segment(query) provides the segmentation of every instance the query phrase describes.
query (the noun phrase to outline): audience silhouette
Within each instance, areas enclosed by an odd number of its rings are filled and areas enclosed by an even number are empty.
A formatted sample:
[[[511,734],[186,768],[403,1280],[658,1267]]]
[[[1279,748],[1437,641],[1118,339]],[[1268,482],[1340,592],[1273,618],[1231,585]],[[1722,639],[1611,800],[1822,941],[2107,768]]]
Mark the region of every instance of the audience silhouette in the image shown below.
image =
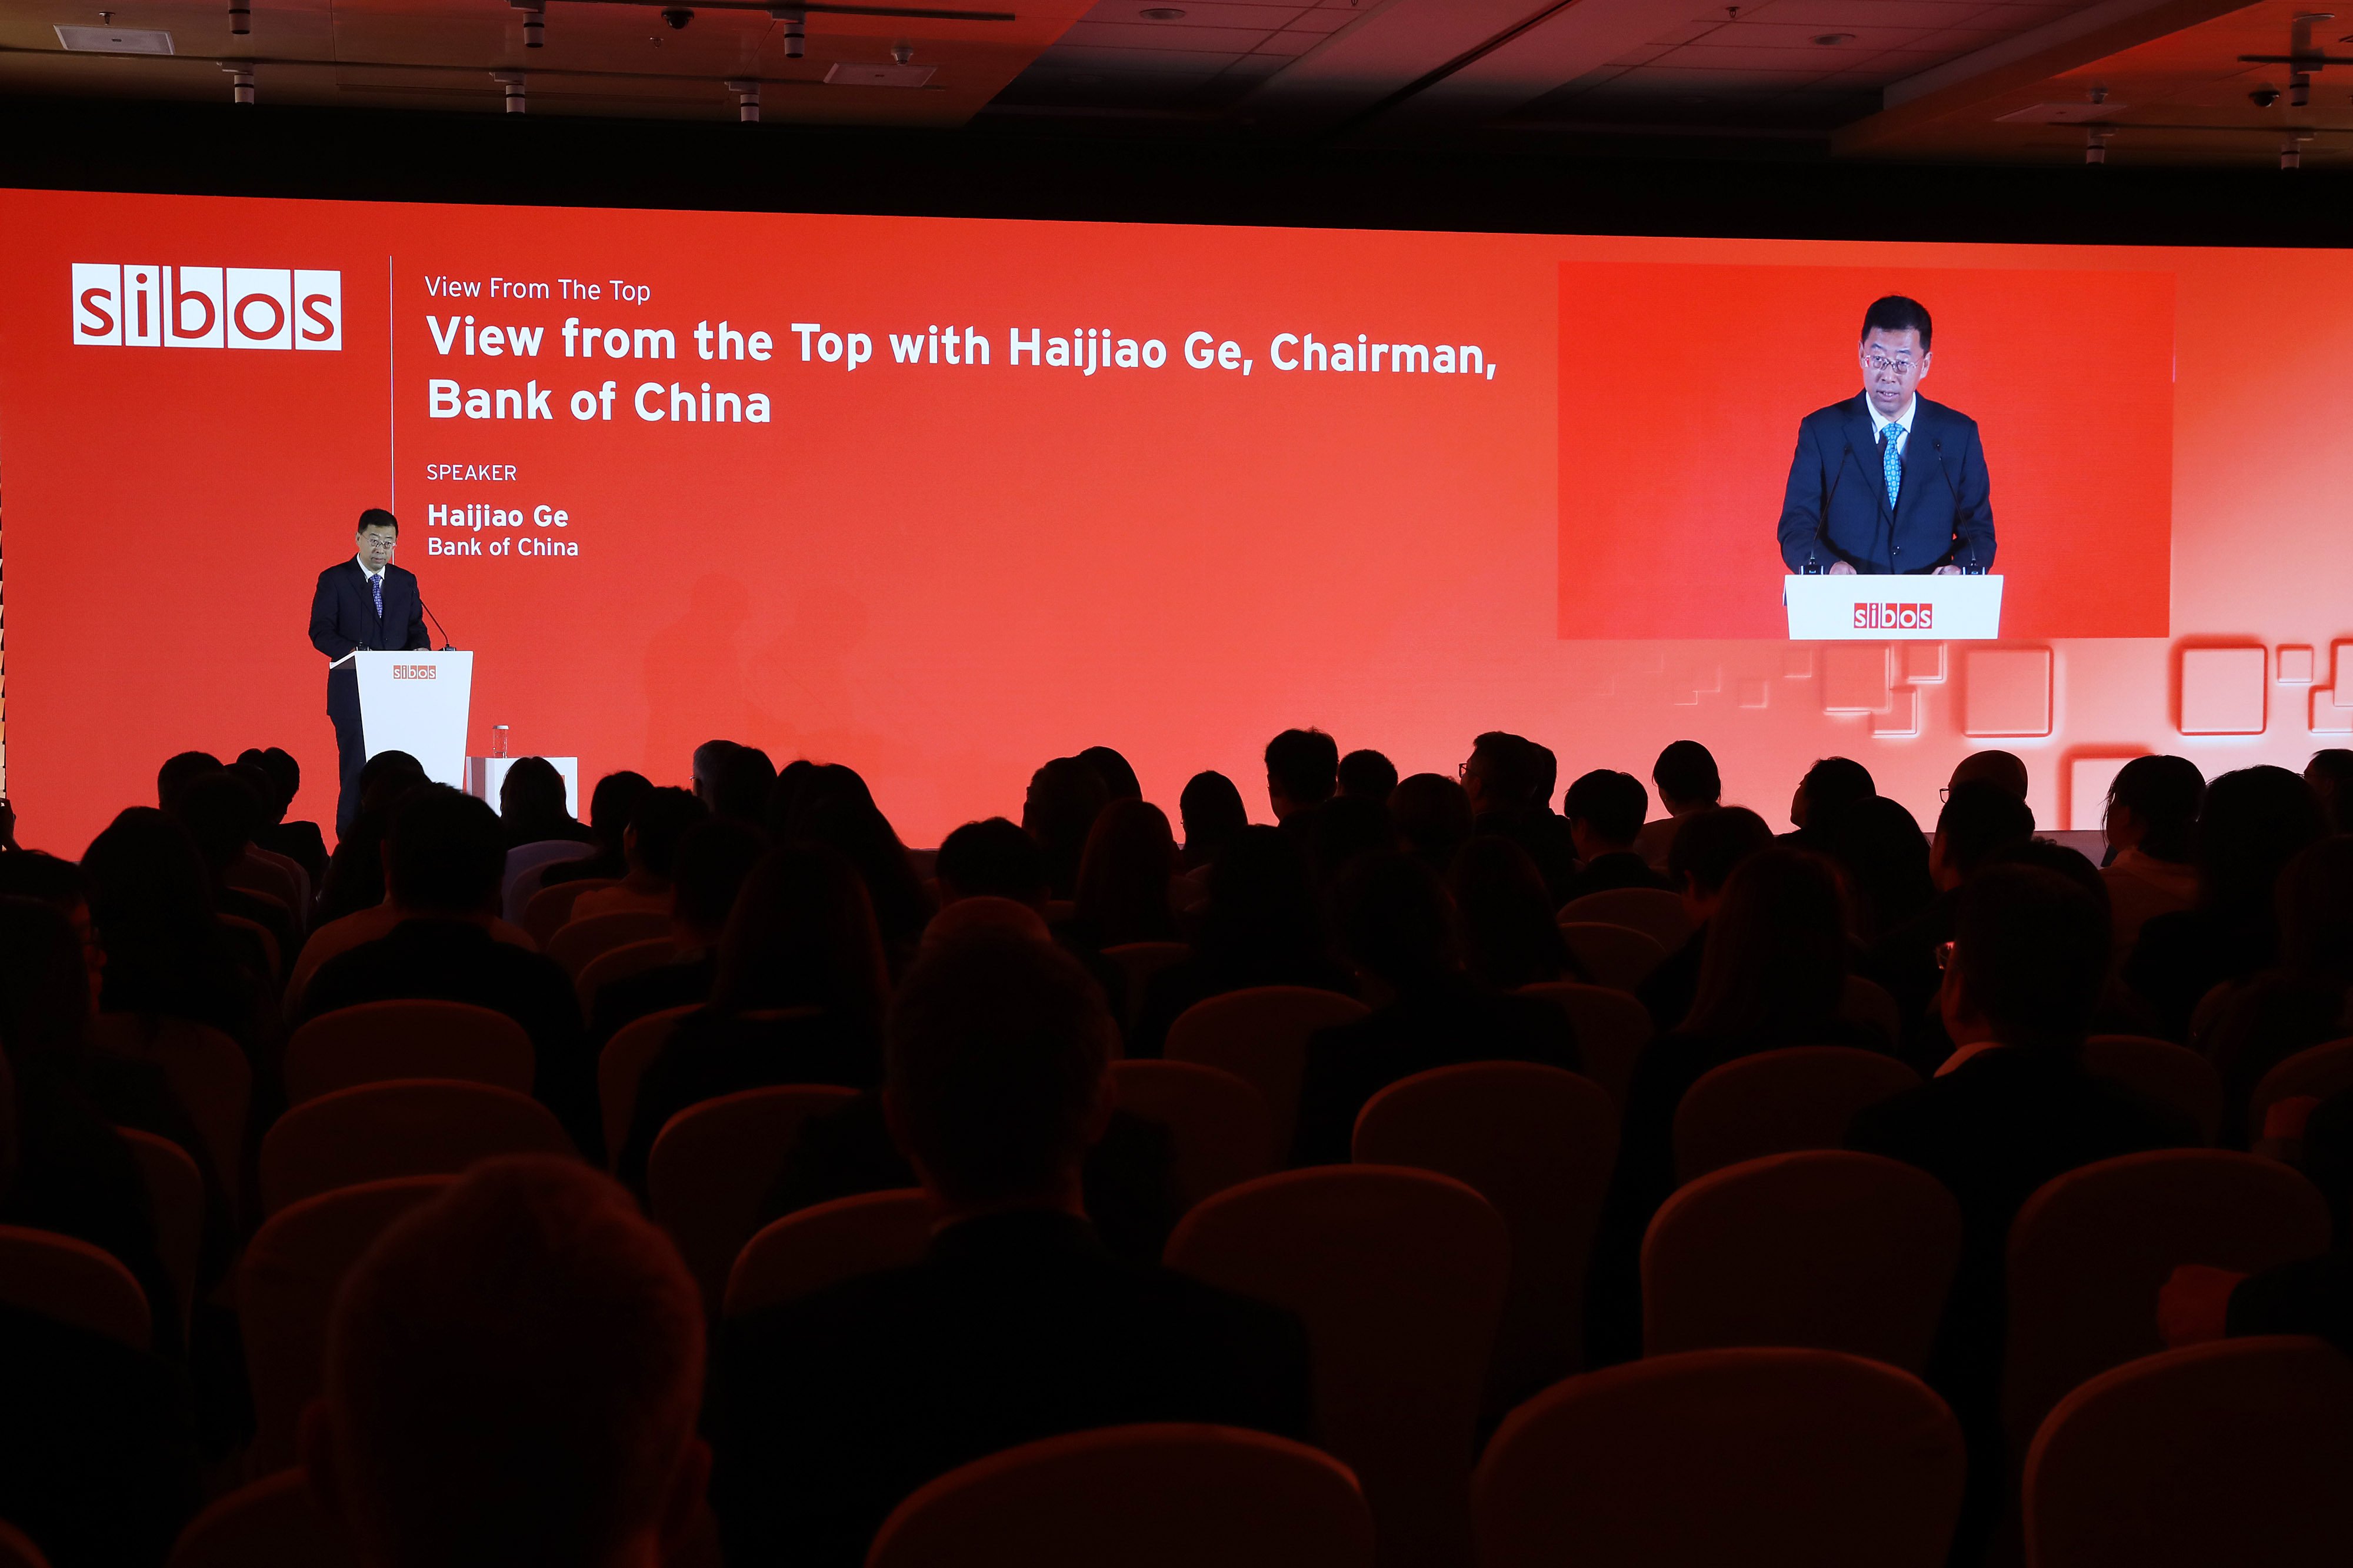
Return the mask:
[[[2314,1333],[2353,1352],[2353,751],[2205,777],[2183,757],[2132,758],[2106,790],[2104,866],[2037,828],[2025,760],[1988,749],[1954,767],[1931,830],[1847,757],[1815,762],[1794,792],[1787,835],[1736,804],[1707,747],[1678,740],[1639,776],[1584,766],[1553,806],[1560,759],[1525,735],[1480,732],[1454,777],[1294,728],[1266,744],[1264,826],[1226,774],[1193,774],[1173,825],[1118,751],[1092,746],[1037,769],[1017,815],[966,821],[929,853],[911,853],[858,772],[714,739],[688,758],[691,790],[621,771],[596,781],[584,828],[544,759],[516,760],[494,811],[388,751],[363,769],[353,830],[333,845],[290,815],[301,775],[282,750],[177,753],[74,861],[20,846],[40,825],[0,821],[0,1514],[63,1567],[160,1564],[199,1503],[249,1478],[261,1361],[248,1380],[240,1253],[278,1197],[265,1147],[287,1113],[289,1031],[371,1001],[463,1001],[512,1017],[532,1042],[533,1149],[568,1142],[578,1159],[395,1150],[385,1176],[444,1172],[318,1301],[328,1349],[300,1444],[306,1493],[362,1563],[856,1563],[893,1506],[955,1467],[1035,1439],[1136,1422],[1217,1423],[1315,1441],[1312,1411],[1348,1408],[1309,1352],[1334,1322],[1212,1289],[1158,1266],[1187,1208],[1236,1184],[1319,1184],[1351,1159],[1359,1115],[1386,1090],[1383,1139],[1474,1188],[1583,1289],[1586,1367],[1641,1355],[1645,1236],[1682,1190],[1675,1121],[1702,1077],[1837,1061],[1918,1084],[1838,1120],[1846,1147],[1916,1167],[1952,1194],[1962,1233],[1926,1379],[1959,1419],[1971,1456],[1955,1564],[1989,1563],[2021,1473],[2000,1405],[2011,1222],[2044,1183],[2113,1155],[2180,1146],[2212,1141],[2302,1171],[2328,1199],[2331,1248],[2245,1276],[2187,1257],[2122,1332],[2186,1345],[2234,1334]],[[785,1300],[723,1314],[643,1212],[652,1147],[681,1112],[735,1091],[790,1084],[850,1090],[749,1165],[698,1172],[754,1215],[830,1228],[892,1214],[893,1258]],[[145,1299],[144,1337],[47,1282],[40,1247],[119,1262],[109,1289]],[[1221,1051],[1271,1053],[1257,1080],[1198,1065],[1209,1018]],[[1578,1148],[1527,1131],[1585,1104]],[[1474,1085],[1525,1086],[1527,1125]],[[1312,1227],[1281,1244],[1317,1258]]]

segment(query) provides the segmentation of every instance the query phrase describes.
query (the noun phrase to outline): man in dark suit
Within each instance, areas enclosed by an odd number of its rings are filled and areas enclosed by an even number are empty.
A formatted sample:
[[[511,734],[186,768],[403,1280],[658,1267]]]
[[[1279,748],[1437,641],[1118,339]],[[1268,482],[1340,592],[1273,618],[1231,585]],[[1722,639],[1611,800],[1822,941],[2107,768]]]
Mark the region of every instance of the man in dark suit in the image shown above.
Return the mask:
[[[1475,737],[1472,754],[1458,767],[1458,777],[1472,808],[1475,835],[1506,837],[1521,846],[1535,862],[1556,908],[1567,901],[1567,891],[1577,871],[1577,854],[1567,823],[1549,810],[1549,795],[1558,768],[1551,751],[1515,733],[1490,731]]]
[[[390,511],[372,508],[362,512],[356,535],[357,555],[320,574],[310,617],[310,640],[330,660],[343,659],[355,650],[427,649],[430,645],[416,575],[391,564],[399,523]],[[328,711],[337,734],[341,786],[337,816],[338,837],[349,832],[359,805],[358,773],[366,760],[355,667],[346,662],[328,671]]]
[[[1986,461],[1975,420],[1917,395],[1916,387],[1930,368],[1932,323],[1926,309],[1910,299],[1890,295],[1873,303],[1866,313],[1859,353],[1864,384],[1859,395],[1812,412],[1802,419],[1777,531],[1782,555],[1791,574],[1957,574],[1991,570],[1996,544]]]
[[[1958,1202],[1963,1224],[1961,1255],[1926,1375],[1961,1422],[1972,1453],[1960,1539],[1980,1542],[1999,1510],[2006,1461],[1999,1400],[2006,1324],[2005,1251],[2011,1221],[2038,1187],[2070,1170],[2119,1154],[2198,1142],[2197,1131],[2180,1118],[2084,1069],[2081,1052],[2107,975],[2110,933],[2107,915],[2087,892],[2053,870],[2022,865],[1989,867],[1960,886],[1939,1009],[1957,1050],[1929,1082],[1857,1113],[1847,1133],[1848,1147],[1895,1158],[1936,1176]],[[1957,1547],[1954,1562],[1976,1560]]]
[[[1633,774],[1602,768],[1589,772],[1573,782],[1564,796],[1562,813],[1581,867],[1562,891],[1562,909],[1590,894],[1631,888],[1662,889],[1669,884],[1635,849],[1649,805],[1648,791]]]
[[[1105,1250],[1082,1208],[1082,1161],[1113,1113],[1107,1068],[1119,1035],[1098,989],[1073,958],[1037,938],[976,931],[927,952],[903,984],[889,1021],[883,1114],[940,1218],[928,1254],[913,1266],[849,1279],[796,1301],[728,1321],[711,1384],[706,1423],[716,1453],[712,1498],[729,1562],[740,1568],[856,1568],[890,1510],[927,1481],[971,1460],[1049,1436],[1137,1422],[1203,1422],[1249,1427],[1304,1440],[1310,1418],[1307,1347],[1302,1325],[1287,1311],[1208,1287],[1165,1268],[1121,1263]]]

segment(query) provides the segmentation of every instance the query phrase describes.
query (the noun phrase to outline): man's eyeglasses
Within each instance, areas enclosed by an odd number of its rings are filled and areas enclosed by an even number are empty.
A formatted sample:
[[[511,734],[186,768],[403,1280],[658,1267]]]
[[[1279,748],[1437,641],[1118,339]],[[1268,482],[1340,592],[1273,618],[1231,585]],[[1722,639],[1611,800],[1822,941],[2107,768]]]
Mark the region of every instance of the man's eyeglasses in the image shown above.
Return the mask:
[[[1864,363],[1867,368],[1875,373],[1882,373],[1893,370],[1902,374],[1909,374],[1915,367],[1915,363],[1907,356],[1890,357],[1883,354],[1873,353],[1865,356]]]

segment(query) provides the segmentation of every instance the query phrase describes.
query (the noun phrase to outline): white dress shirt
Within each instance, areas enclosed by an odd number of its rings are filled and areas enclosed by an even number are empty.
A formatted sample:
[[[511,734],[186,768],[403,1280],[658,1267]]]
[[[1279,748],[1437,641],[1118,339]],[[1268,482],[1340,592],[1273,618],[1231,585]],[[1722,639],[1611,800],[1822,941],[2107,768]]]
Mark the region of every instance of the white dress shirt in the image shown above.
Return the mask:
[[[1866,393],[1865,406],[1873,425],[1875,443],[1883,441],[1888,426],[1900,424],[1903,431],[1896,437],[1896,449],[1899,459],[1904,457],[1910,436],[1913,432],[1918,402],[1915,393],[1906,405],[1895,416],[1883,416]]]

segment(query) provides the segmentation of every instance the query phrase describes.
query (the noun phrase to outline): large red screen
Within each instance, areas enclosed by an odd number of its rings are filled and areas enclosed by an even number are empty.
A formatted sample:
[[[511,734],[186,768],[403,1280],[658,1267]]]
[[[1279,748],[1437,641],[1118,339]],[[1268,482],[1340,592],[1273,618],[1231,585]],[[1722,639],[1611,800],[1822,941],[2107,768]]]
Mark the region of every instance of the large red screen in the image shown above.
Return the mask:
[[[2144,746],[2298,761],[2338,714],[2328,685],[2352,547],[2334,470],[2351,267],[2337,255],[1627,239],[411,205],[0,192],[0,482],[5,482],[8,785],[31,841],[74,853],[174,751],[286,744],[305,764],[304,816],[332,821],[333,741],[304,619],[317,573],[348,555],[359,510],[391,506],[427,604],[477,664],[470,751],[505,722],[518,749],[680,779],[693,744],[721,735],[857,766],[912,842],[1018,804],[1032,768],[1092,743],[1119,746],[1163,802],[1198,768],[1224,769],[1260,807],[1258,750],[1281,727],[1313,722],[1416,769],[1451,770],[1480,729],[1521,730],[1584,766],[1644,767],[1659,743],[1691,733],[1718,749],[1734,795],[1772,807],[1812,755],[1849,751],[1920,810],[1962,744],[2008,744],[2028,754],[2044,822],[2081,816],[2077,773]],[[1880,279],[1946,300],[1936,380],[1984,422],[2018,584],[1999,647],[1791,646],[1778,633],[1771,512],[1798,414],[1851,390],[1854,316]],[[2211,731],[2202,644],[2264,649],[2252,730]],[[1714,472],[1656,484],[1696,381],[1736,451]],[[1578,534],[1577,510],[1651,518],[1663,531],[1638,561]],[[1746,321],[1673,310],[1700,269],[1762,299]],[[76,340],[132,335],[146,272],[189,343]],[[2274,361],[2268,310],[2301,299],[2296,352]],[[1565,266],[1609,279],[1565,317]],[[1759,584],[1728,609],[1720,574],[1730,561]],[[1591,447],[1567,486],[1564,429]]]

